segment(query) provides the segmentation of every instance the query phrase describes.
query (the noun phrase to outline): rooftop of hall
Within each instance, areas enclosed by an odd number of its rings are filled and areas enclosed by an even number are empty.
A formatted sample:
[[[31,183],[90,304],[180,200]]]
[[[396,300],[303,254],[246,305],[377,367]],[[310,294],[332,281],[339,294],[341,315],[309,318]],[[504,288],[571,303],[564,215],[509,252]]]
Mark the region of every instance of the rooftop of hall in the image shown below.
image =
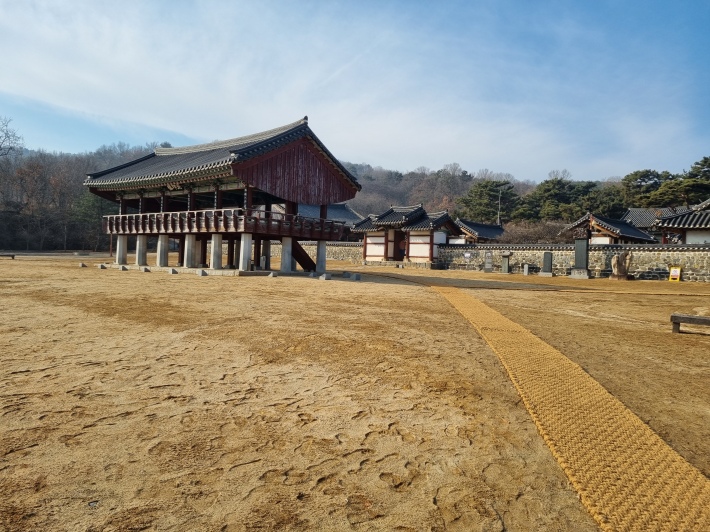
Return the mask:
[[[232,164],[244,162],[275,150],[302,138],[309,138],[352,186],[360,190],[361,186],[353,175],[334,157],[313,132],[308,124],[308,116],[298,121],[265,131],[232,139],[176,148],[156,148],[152,153],[132,161],[104,170],[88,173],[84,185],[95,188],[114,189],[126,187],[155,187],[165,185],[176,180],[214,176],[222,174],[229,175]]]
[[[710,197],[709,199],[697,205],[690,210],[686,212],[660,218],[656,220],[656,227],[663,228],[694,229],[710,229]]]
[[[591,213],[587,213],[585,216],[565,227],[564,231],[570,230],[583,225],[592,223],[618,237],[639,242],[656,242],[655,238],[644,231],[623,220],[609,218]]]
[[[653,227],[657,219],[687,213],[693,209],[690,207],[675,207],[639,208],[633,207],[628,209],[621,219],[641,229],[648,229]]]
[[[353,226],[352,232],[361,233],[379,231],[392,228],[404,231],[436,230],[446,225],[455,232],[459,231],[447,211],[442,211],[434,213],[427,213],[422,204],[410,206],[393,206],[379,215],[372,214]]]
[[[476,238],[486,240],[494,240],[500,237],[503,233],[504,229],[501,225],[493,224],[486,224],[465,219],[457,218],[455,222],[464,232],[476,237]]]

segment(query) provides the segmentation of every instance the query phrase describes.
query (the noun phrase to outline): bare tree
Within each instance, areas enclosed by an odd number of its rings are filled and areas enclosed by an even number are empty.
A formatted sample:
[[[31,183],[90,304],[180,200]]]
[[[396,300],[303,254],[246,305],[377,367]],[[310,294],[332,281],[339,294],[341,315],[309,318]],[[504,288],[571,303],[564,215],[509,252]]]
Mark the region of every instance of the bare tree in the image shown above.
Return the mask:
[[[8,155],[12,152],[21,148],[23,144],[23,139],[14,129],[10,128],[11,119],[4,117],[0,117],[0,157],[4,157]]]

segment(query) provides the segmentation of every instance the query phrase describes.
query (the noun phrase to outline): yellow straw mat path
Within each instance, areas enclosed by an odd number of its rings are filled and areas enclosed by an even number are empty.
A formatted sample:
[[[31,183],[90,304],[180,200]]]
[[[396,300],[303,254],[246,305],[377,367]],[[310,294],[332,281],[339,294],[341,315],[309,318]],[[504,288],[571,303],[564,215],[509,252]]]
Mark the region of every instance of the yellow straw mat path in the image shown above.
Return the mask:
[[[604,530],[625,531],[710,531],[710,480],[686,461],[635,415],[576,364],[526,329],[512,321],[460,289],[445,287],[435,287],[476,329],[500,359],[542,436],[577,491],[584,505]]]

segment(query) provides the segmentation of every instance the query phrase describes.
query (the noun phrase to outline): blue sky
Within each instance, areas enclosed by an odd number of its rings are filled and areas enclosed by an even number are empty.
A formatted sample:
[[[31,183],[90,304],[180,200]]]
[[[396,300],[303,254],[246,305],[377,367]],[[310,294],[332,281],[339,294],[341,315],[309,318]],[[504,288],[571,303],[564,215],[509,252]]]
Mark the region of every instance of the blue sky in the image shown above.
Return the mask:
[[[528,1],[268,1],[57,1],[0,0],[0,116],[8,117],[29,148],[69,152],[92,151],[103,144],[166,141],[178,146],[236,137],[280,126],[308,115],[311,127],[338,159],[366,163],[406,172],[422,166],[435,170],[455,161],[471,173],[483,168],[541,182],[552,169],[568,169],[575,179],[604,179],[646,168],[679,172],[710,153],[710,1]]]

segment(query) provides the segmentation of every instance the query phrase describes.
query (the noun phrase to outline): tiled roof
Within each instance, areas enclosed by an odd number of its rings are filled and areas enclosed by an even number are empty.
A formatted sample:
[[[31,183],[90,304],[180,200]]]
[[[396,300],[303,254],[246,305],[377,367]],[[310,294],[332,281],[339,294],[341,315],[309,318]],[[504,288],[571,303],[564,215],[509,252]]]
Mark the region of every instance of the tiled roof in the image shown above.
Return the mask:
[[[347,226],[352,226],[364,218],[345,203],[329,204],[327,210],[327,219],[345,222]],[[320,205],[314,205],[298,204],[298,214],[310,218],[320,218]]]
[[[231,163],[245,161],[273,150],[303,137],[308,137],[317,144],[319,148],[357,188],[361,188],[357,181],[324,146],[309,127],[306,118],[278,128],[242,137],[192,146],[177,148],[156,148],[154,152],[141,158],[113,168],[88,174],[84,184],[91,187],[109,189],[152,186],[174,182],[197,180],[224,174],[229,175]]]
[[[359,222],[358,222],[353,225],[352,232],[360,232],[364,233],[367,232],[371,232],[381,230],[381,228],[377,227],[374,222],[378,216],[371,214]]]
[[[503,234],[504,230],[502,226],[491,224],[485,224],[458,218],[455,222],[465,232],[475,236],[480,239],[491,240],[497,239]]]
[[[631,239],[641,242],[656,242],[655,238],[643,231],[623,220],[613,219],[589,213],[564,229],[568,230],[590,222],[590,218],[595,223],[606,230],[620,237]]]
[[[645,229],[651,228],[657,219],[685,213],[691,211],[691,208],[683,207],[674,208],[670,207],[664,208],[629,208],[626,213],[622,216],[622,219],[638,228]]]
[[[377,216],[377,225],[382,226],[388,226],[397,228],[407,224],[414,220],[416,220],[422,216],[426,215],[426,212],[421,204],[413,206],[391,207],[386,211]]]
[[[438,229],[447,223],[452,221],[447,211],[443,211],[429,214],[425,212],[424,216],[412,221],[406,225],[402,226],[402,231],[433,230]]]
[[[421,205],[405,207],[392,207],[380,215],[371,215],[354,225],[352,231],[355,232],[368,232],[379,231],[389,228],[396,228],[406,232],[420,230],[431,230],[440,228],[448,223],[454,224],[447,211],[428,214]]]
[[[710,229],[710,198],[695,207],[689,212],[661,218],[656,221],[656,226],[660,228],[695,229]]]

